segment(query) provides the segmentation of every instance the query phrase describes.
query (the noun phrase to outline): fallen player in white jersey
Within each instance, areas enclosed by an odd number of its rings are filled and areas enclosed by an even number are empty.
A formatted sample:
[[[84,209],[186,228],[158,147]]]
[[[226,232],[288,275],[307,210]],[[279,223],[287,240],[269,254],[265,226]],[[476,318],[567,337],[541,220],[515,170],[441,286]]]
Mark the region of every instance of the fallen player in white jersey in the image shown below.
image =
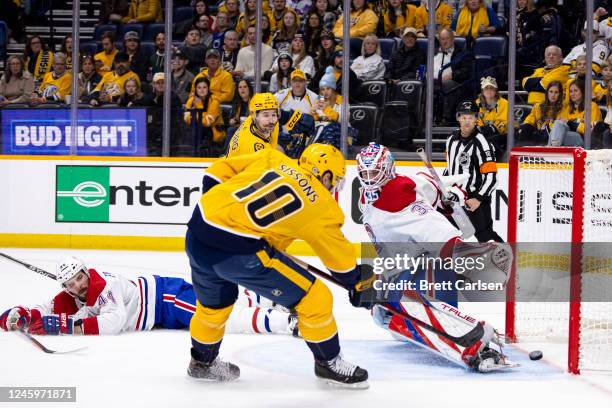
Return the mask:
[[[53,298],[33,308],[18,306],[11,308],[0,315],[0,328],[7,331],[24,329],[33,334],[77,334],[94,335],[117,334],[128,331],[143,331],[158,327],[170,329],[187,329],[196,309],[195,296],[192,285],[181,278],[154,275],[142,276],[133,281],[123,276],[87,268],[80,259],[69,257],[57,266],[57,280],[64,289]],[[229,333],[273,333],[294,334],[297,320],[288,312],[273,308],[273,302],[243,289],[226,327]]]
[[[451,207],[441,201],[441,192],[432,177],[422,172],[410,177],[396,174],[394,158],[386,147],[371,142],[357,156],[358,175],[362,188],[360,200],[364,226],[376,248],[379,257],[393,257],[399,252],[415,258],[427,252],[431,258],[438,257],[442,259],[480,256],[486,254],[488,259],[492,259],[485,270],[467,270],[461,275],[451,270],[453,276],[465,281],[488,280],[498,281],[505,285],[511,262],[511,254],[507,248],[495,243],[480,244],[464,243],[461,239],[461,234],[438,209],[449,213]],[[396,339],[409,341],[426,348],[454,362],[479,371],[491,371],[516,365],[507,361],[501,352],[490,347],[491,342],[500,344],[491,324],[481,321],[484,330],[481,338],[468,347],[463,347],[427,331],[410,321],[390,312],[388,306],[393,306],[454,336],[460,336],[468,332],[478,324],[477,320],[460,312],[457,307],[428,297],[423,293],[407,290],[385,295],[385,306],[375,305],[372,313],[376,324],[390,331]],[[383,274],[383,281],[398,282],[403,279],[413,280],[418,276],[431,279],[427,272],[420,275],[415,271],[419,267],[412,266],[405,270],[396,270]],[[467,195],[456,183],[461,181],[450,177],[444,177],[443,182],[448,193],[461,204]]]

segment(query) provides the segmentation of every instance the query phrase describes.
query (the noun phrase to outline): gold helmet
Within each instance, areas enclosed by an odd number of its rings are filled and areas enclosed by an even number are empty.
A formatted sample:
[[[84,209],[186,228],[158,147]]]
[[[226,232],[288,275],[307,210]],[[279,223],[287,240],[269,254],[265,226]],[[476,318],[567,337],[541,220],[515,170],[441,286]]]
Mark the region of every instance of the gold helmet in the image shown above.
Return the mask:
[[[299,158],[299,164],[302,168],[311,173],[320,179],[328,171],[332,174],[332,191],[341,191],[346,171],[346,167],[345,160],[341,152],[335,146],[328,144],[315,143],[306,147]]]
[[[273,94],[269,93],[258,93],[254,95],[249,103],[249,109],[251,114],[253,115],[259,111],[264,110],[273,109],[278,110],[279,106],[277,101]]]

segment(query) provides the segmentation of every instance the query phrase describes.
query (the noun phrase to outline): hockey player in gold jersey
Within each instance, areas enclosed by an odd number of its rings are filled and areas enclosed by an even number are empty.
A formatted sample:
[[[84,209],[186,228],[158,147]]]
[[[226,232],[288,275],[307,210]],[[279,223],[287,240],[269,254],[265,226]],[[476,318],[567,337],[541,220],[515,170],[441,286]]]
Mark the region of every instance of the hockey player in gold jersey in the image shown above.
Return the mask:
[[[332,295],[326,286],[282,252],[297,238],[307,242],[333,275],[346,285],[352,305],[359,307],[369,307],[367,300],[371,293],[372,272],[361,269],[357,264],[354,249],[341,231],[345,216],[331,194],[341,186],[345,175],[345,161],[339,150],[330,145],[314,144],[307,147],[297,162],[275,149],[265,149],[253,154],[221,159],[208,168],[203,180],[203,194],[188,224],[186,248],[192,270],[192,279],[197,299],[196,312],[191,322],[192,358],[188,371],[191,377],[219,381],[228,381],[238,378],[240,371],[234,364],[221,361],[217,356],[224,333],[224,327],[237,296],[238,284],[297,312],[299,330],[315,357],[315,375],[328,383],[356,388],[367,388],[367,371],[342,359],[336,325],[332,312]]]
[[[279,129],[279,111],[278,102],[272,94],[268,93],[259,93],[254,95],[249,104],[249,108],[250,114],[247,118],[236,131],[229,141],[226,157],[234,157],[240,155],[253,153],[258,151],[267,147],[276,148],[277,146]]]

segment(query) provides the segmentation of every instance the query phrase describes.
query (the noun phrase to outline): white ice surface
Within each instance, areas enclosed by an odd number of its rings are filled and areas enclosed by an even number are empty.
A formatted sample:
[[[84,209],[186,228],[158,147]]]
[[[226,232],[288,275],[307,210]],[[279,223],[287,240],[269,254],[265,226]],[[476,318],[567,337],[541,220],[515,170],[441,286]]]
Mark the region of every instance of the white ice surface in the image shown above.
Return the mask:
[[[47,347],[62,350],[84,346],[89,348],[79,354],[51,355],[43,353],[18,334],[0,332],[0,386],[77,386],[77,403],[0,404],[0,408],[4,406],[81,407],[190,407],[313,407],[373,407],[489,407],[612,407],[612,375],[608,373],[589,373],[578,377],[564,373],[566,350],[559,344],[524,345],[505,349],[512,359],[523,365],[515,371],[485,375],[467,372],[423,350],[392,340],[388,334],[374,325],[367,311],[352,308],[342,290],[332,288],[335,298],[334,312],[338,323],[343,353],[346,358],[368,369],[370,376],[370,389],[365,391],[340,391],[321,388],[315,380],[311,353],[301,340],[282,335],[226,335],[221,350],[222,357],[241,366],[241,379],[236,383],[220,385],[196,382],[187,377],[186,370],[189,359],[190,338],[187,331],[158,330],[102,337],[38,337]],[[145,272],[191,279],[186,256],[182,253],[119,251],[92,251],[33,249],[2,249],[1,251],[51,271],[57,261],[70,253],[81,257],[91,266],[101,271],[117,272],[133,277]],[[58,292],[57,283],[0,258],[0,311],[17,304],[30,306]],[[503,304],[471,304],[462,307],[474,316],[490,321],[503,330]],[[537,348],[543,350],[545,358],[538,362],[529,361],[524,350]]]

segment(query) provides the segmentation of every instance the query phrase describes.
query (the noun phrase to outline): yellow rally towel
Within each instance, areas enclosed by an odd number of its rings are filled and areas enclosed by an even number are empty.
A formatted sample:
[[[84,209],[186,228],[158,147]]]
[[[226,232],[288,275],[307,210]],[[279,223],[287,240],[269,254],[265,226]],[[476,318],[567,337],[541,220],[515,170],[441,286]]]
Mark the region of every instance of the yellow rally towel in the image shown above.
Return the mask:
[[[479,35],[478,29],[481,24],[486,27],[490,25],[486,7],[484,5],[479,8],[477,13],[473,17],[473,23],[472,20],[472,13],[468,8],[464,6],[459,14],[457,23],[456,30],[457,35],[467,37],[470,30],[470,24],[471,26],[471,34],[472,38],[477,38]]]

